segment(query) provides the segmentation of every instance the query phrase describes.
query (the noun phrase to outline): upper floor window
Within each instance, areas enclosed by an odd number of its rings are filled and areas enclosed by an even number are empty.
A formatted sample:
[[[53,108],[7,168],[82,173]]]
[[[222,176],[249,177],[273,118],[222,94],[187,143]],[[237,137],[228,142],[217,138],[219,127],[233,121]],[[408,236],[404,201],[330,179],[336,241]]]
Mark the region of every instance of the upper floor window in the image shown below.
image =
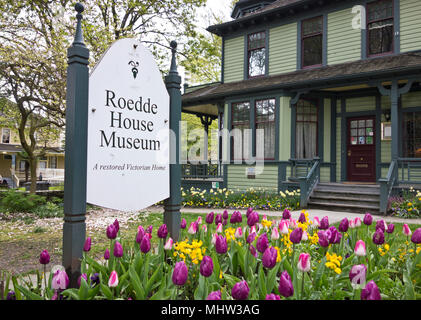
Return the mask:
[[[368,55],[376,55],[393,52],[394,21],[393,8],[393,0],[381,0],[367,4],[367,21],[368,51]]]
[[[263,30],[263,32],[259,32],[248,35],[248,48],[247,46],[248,52],[248,78],[253,77],[265,75],[266,69],[266,34]]]
[[[302,68],[313,66],[317,66],[322,65],[323,61],[323,17],[321,16],[302,21]]]
[[[2,143],[10,143],[10,135],[11,133],[9,128],[3,128],[2,131]]]

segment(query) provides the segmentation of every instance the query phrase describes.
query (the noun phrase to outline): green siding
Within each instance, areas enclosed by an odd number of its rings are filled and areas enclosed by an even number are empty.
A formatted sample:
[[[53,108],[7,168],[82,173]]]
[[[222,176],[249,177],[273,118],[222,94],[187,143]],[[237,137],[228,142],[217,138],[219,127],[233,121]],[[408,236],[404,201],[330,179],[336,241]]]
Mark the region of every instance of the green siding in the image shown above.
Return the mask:
[[[324,148],[323,152],[324,158],[324,162],[330,162],[331,150],[331,100],[329,99],[324,99],[324,114],[323,133],[324,141],[323,146]]]
[[[297,23],[293,23],[291,24],[285,25],[271,29],[269,33],[269,75],[275,74],[289,72],[296,70],[297,42]]]
[[[389,140],[382,140],[381,143],[381,162],[386,163],[390,163],[391,159],[391,141]]]
[[[280,108],[279,112],[280,116],[279,137],[279,160],[283,161],[287,161],[291,156],[291,110],[290,103],[291,97],[280,97],[280,102],[279,104]]]
[[[420,21],[421,13],[421,6],[419,0],[400,0],[400,46],[401,52],[404,52],[416,50],[421,50],[421,25]]]
[[[351,8],[347,8],[347,9],[330,13],[328,16],[327,46],[328,54],[327,61],[329,65],[347,62],[361,59],[361,33],[360,29],[352,29],[352,20],[354,16]]]
[[[330,182],[330,168],[328,167],[321,167],[320,170],[320,182]]]
[[[240,36],[232,39],[225,40],[224,55],[224,83],[239,81],[244,80],[244,37]]]
[[[256,168],[256,175],[255,179],[251,179],[247,178],[246,172],[247,168],[256,166],[238,165],[228,165],[228,176],[227,180],[228,188],[234,190],[246,190],[250,188],[262,188],[277,191],[278,185],[278,166],[274,165],[264,165],[263,170],[259,175],[258,172],[259,168]]]
[[[375,98],[376,97],[372,96],[370,97],[363,97],[347,99],[346,102],[346,112],[369,111],[371,111],[375,110],[376,102],[375,103]]]
[[[403,108],[414,107],[421,107],[421,92],[412,92],[402,95],[401,100],[402,98],[402,106]]]
[[[336,123],[337,121],[336,126],[336,179],[338,182],[341,181],[341,118],[337,116]]]

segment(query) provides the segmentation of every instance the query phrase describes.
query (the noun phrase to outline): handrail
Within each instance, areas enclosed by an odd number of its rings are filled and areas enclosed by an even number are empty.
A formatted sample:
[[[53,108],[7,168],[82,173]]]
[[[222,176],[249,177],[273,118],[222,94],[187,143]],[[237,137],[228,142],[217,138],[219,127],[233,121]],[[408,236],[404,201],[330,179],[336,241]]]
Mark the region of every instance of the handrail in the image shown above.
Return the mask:
[[[380,187],[380,213],[385,214],[386,214],[388,204],[388,200],[393,189],[393,188],[397,182],[398,178],[398,165],[397,160],[392,160],[386,178],[379,179]]]
[[[219,161],[210,160],[206,163],[188,163],[182,164],[182,179],[199,179],[220,178],[224,177],[222,172],[223,168],[222,163]]]
[[[298,177],[299,182],[300,186],[300,207],[303,208],[307,207],[308,201],[315,187],[319,181],[320,179],[320,158],[314,158],[313,160],[314,162],[310,170],[306,176],[304,177]]]

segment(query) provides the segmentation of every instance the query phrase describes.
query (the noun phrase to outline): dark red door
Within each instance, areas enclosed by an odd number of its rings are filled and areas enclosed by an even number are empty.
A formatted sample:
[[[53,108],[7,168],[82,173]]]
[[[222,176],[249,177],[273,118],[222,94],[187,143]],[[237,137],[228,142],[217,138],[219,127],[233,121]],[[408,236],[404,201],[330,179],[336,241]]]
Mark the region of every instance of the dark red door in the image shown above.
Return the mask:
[[[349,118],[347,124],[348,131],[347,154],[347,175],[348,181],[375,182],[376,178],[375,137],[375,116],[366,116],[368,117]]]

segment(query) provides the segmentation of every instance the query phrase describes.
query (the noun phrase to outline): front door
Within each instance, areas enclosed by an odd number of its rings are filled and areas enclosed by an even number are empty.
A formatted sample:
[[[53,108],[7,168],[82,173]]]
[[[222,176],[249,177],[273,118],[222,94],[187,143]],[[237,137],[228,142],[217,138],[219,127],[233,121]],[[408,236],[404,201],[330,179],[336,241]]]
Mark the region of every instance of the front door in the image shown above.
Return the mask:
[[[347,177],[348,181],[375,182],[376,178],[375,137],[375,116],[366,116],[368,117],[349,118],[347,124],[348,131],[347,154]]]

